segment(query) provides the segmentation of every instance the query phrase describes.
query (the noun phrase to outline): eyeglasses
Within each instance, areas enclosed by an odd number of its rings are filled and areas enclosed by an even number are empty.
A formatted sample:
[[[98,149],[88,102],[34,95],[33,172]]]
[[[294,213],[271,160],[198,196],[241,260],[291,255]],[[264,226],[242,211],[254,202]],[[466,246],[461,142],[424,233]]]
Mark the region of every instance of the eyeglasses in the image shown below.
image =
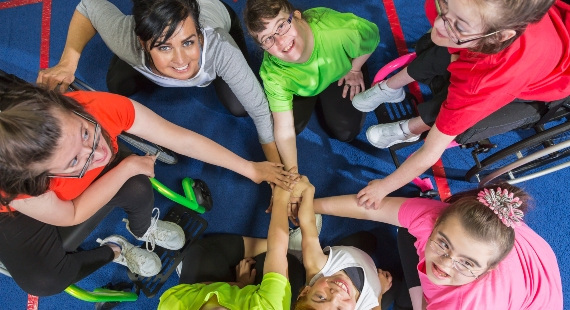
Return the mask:
[[[491,33],[464,40],[459,39],[460,35],[456,32],[450,22],[445,15],[447,14],[447,10],[448,8],[446,0],[435,0],[437,10],[439,17],[443,20],[445,27],[447,33],[450,38],[455,44],[460,45],[473,41],[481,39],[495,34],[502,30],[498,30]]]
[[[285,21],[284,21],[277,27],[276,32],[272,35],[269,36],[263,40],[260,44],[263,49],[266,50],[270,49],[275,43],[275,37],[276,35],[281,36],[285,35],[289,30],[291,28],[291,24],[293,16],[293,12],[291,12],[289,18]]]
[[[87,171],[91,163],[96,149],[100,140],[101,136],[101,129],[100,125],[96,122],[77,112],[72,112],[75,114],[89,122],[93,124],[95,128],[94,130],[93,143],[90,153],[81,171],[77,175],[71,174],[59,173],[53,174],[49,174],[48,177],[55,178],[82,178]]]
[[[473,277],[477,279],[478,277],[473,272],[470,268],[463,263],[455,259],[449,255],[448,250],[443,247],[440,243],[430,239],[430,243],[429,243],[431,248],[435,253],[441,257],[445,258],[449,258],[452,262],[452,266],[461,274],[464,276],[469,277]]]

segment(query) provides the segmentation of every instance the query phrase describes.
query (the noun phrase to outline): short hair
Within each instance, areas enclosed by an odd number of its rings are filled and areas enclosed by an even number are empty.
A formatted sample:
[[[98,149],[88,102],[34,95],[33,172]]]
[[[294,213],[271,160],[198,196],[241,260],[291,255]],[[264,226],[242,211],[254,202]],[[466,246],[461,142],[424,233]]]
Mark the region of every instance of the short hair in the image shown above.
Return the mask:
[[[267,20],[275,18],[282,11],[289,13],[296,11],[294,7],[288,0],[247,0],[243,15],[244,15],[245,24],[250,35],[255,38],[256,34],[266,29],[266,25],[267,23],[262,20]]]

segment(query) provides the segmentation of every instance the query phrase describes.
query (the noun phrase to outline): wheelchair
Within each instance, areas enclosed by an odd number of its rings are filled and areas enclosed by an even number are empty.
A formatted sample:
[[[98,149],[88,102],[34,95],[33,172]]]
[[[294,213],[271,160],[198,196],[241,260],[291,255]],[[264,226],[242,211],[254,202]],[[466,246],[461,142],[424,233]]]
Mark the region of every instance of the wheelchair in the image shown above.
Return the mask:
[[[539,177],[570,166],[570,161],[566,160],[570,154],[570,97],[551,102],[542,102],[534,101],[510,103],[479,122],[471,128],[456,137],[451,146],[458,146],[464,149],[472,149],[471,154],[475,164],[465,173],[465,180],[469,182],[478,182],[480,186],[501,180],[513,184]],[[379,106],[382,117],[378,123],[388,123],[411,118],[417,116],[416,106],[419,101],[415,96],[407,92],[406,97],[402,103],[385,103]],[[389,63],[379,70],[373,80],[372,86],[384,79],[392,72],[410,63],[415,57],[415,53],[409,53],[398,58]],[[497,144],[492,143],[488,138],[515,130],[523,136],[518,142],[499,149]],[[396,151],[417,142],[397,144],[388,149],[397,168],[401,165]],[[418,182],[413,182],[419,185],[423,195],[430,196],[437,195],[429,187],[423,186]],[[426,132],[418,142],[424,139],[428,132]],[[484,157],[487,153],[491,154]]]
[[[213,203],[209,188],[205,182],[186,177],[182,181],[184,196],[178,194],[164,185],[154,178],[150,178],[152,187],[162,195],[177,203],[168,212],[163,220],[173,222],[179,225],[185,233],[186,240],[185,244],[181,249],[174,251],[158,247],[154,250],[161,259],[162,268],[160,273],[152,277],[143,277],[127,271],[128,276],[133,283],[136,290],[132,292],[133,285],[126,283],[121,283],[105,288],[97,288],[93,292],[87,291],[73,284],[66,288],[65,292],[81,300],[99,303],[99,308],[108,308],[114,303],[119,302],[136,301],[141,290],[149,298],[155,296],[186,254],[192,243],[200,237],[207,227],[207,222],[199,215],[212,209]],[[90,218],[81,224],[69,227],[57,227],[62,240],[64,249],[69,252],[76,251],[87,237],[115,207],[107,204]],[[177,159],[175,154],[164,148],[131,135],[123,133],[119,137],[139,151],[145,154],[156,154],[158,160],[168,164],[175,164]],[[9,87],[15,83],[28,83],[16,76],[0,70],[0,87]],[[89,85],[77,79],[70,87],[70,90],[93,90]],[[4,265],[0,261],[0,273],[10,277],[11,275]]]

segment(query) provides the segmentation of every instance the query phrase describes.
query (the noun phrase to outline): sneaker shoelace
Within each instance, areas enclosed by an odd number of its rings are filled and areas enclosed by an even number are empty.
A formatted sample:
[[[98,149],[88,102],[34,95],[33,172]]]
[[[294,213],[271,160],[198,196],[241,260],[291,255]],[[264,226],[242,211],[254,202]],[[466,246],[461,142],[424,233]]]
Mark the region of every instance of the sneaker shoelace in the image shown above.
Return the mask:
[[[147,263],[149,259],[149,257],[139,252],[130,249],[121,254],[123,254],[123,258],[126,263],[126,265],[131,271],[131,272],[139,274],[142,272],[141,267],[145,266]]]
[[[160,210],[158,208],[154,208],[152,212],[154,214],[156,210],[156,214],[152,216],[151,220],[151,224],[146,233],[146,243],[145,243],[147,251],[152,252],[154,251],[156,241],[157,227],[157,222],[160,214]],[[149,243],[150,245],[150,250],[149,247]]]

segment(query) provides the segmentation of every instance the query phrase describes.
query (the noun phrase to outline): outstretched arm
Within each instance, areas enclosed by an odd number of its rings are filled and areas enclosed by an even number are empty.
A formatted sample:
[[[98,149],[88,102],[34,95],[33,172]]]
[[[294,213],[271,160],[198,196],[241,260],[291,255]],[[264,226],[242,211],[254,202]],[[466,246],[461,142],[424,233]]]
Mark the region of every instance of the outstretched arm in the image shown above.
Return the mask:
[[[263,274],[271,272],[276,272],[288,277],[288,273],[287,253],[289,237],[288,230],[289,229],[287,213],[287,206],[291,193],[280,188],[275,188],[274,192],[273,205],[267,240],[267,251]]]
[[[281,159],[281,161],[284,165],[287,171],[293,167],[298,167],[297,162],[297,158],[296,137],[293,112],[291,109],[291,111],[277,112],[273,112],[275,140]]]
[[[63,91],[68,89],[69,84],[73,82],[75,78],[74,74],[77,68],[81,54],[84,48],[96,33],[96,31],[89,19],[75,10],[70,23],[65,46],[59,62],[56,66],[40,71],[36,83],[38,85],[48,89],[55,89],[59,84],[59,90]]]
[[[404,162],[397,170],[383,179],[373,180],[363,189],[357,194],[358,204],[367,208],[372,208],[377,209],[379,204],[386,195],[402,187],[424,172],[430,167],[439,159],[446,148],[455,137],[447,135],[439,131],[435,125],[429,132],[424,145]]]
[[[132,155],[124,159],[115,167],[103,175],[89,186],[83,193],[73,200],[66,201],[59,199],[54,192],[49,191],[39,196],[30,198],[12,201],[10,205],[17,210],[22,213],[41,222],[57,226],[71,226],[79,224],[83,222],[89,218],[112,199],[127,180],[136,175],[142,174],[153,178],[156,156],[140,156]]]
[[[313,206],[315,189],[306,176],[302,176],[300,180],[295,187],[292,196],[295,197],[301,197],[301,202],[299,208],[299,212],[298,216],[302,235],[302,244],[303,264],[306,270],[306,279],[308,281],[322,269],[326,263],[327,257],[323,252],[318,236],[315,213]]]
[[[314,211],[320,214],[325,214],[337,216],[381,222],[397,226],[401,226],[401,225],[398,219],[398,213],[402,204],[409,198],[393,197],[384,197],[378,204],[378,210],[366,210],[358,205],[358,200],[355,195],[346,195],[342,196],[337,196],[315,199],[314,204]]]
[[[254,162],[246,160],[220,145],[212,140],[197,133],[176,125],[164,119],[146,107],[135,101],[132,101],[134,106],[136,116],[133,125],[127,132],[138,136],[149,141],[159,144],[176,152],[201,161],[226,168],[247,177],[256,183],[267,181],[274,183],[279,186],[284,188],[288,188],[289,178],[292,174],[282,169],[282,165],[268,162]]]

